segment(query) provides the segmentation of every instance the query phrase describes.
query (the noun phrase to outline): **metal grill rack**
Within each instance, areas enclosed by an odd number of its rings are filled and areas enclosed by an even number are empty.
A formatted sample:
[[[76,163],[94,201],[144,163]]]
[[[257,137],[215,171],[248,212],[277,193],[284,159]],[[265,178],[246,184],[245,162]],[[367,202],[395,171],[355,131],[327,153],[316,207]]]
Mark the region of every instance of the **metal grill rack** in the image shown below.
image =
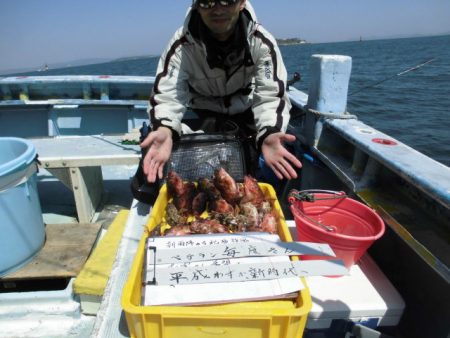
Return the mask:
[[[243,181],[245,173],[245,166],[243,146],[241,141],[236,137],[231,135],[215,134],[195,134],[191,135],[184,135],[174,146],[171,157],[165,168],[164,178],[170,170],[174,170],[181,177],[185,180],[193,181],[203,177],[209,178],[213,176],[215,170],[222,167],[237,181]]]

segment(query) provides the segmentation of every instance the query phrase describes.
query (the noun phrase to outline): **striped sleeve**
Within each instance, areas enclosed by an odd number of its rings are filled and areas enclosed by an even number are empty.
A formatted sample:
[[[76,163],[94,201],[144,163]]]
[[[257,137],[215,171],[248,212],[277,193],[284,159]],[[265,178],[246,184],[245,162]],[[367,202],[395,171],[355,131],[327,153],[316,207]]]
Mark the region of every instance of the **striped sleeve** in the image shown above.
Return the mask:
[[[286,91],[287,73],[280,51],[272,35],[261,27],[254,33],[257,40],[255,44],[258,48],[257,58],[255,61],[256,67],[254,100],[253,109],[256,125],[258,132],[256,140],[259,149],[264,139],[270,134],[281,131],[285,133],[289,120],[289,113],[291,106],[288,95]]]
[[[159,60],[155,81],[150,98],[149,107],[149,116],[154,130],[161,126],[169,127],[172,131],[176,133],[175,138],[181,134],[181,121],[186,110],[187,97],[188,93],[187,77],[185,72],[182,68],[183,45],[186,41],[185,37],[177,32],[174,37],[170,42],[166,50]]]

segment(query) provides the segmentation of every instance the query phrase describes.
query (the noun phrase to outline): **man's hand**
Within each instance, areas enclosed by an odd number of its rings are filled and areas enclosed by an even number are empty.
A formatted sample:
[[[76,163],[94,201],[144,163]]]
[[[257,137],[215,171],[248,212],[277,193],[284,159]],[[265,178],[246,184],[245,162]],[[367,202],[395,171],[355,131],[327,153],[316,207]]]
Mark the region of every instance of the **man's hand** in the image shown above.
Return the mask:
[[[293,142],[296,136],[279,132],[277,133],[271,134],[264,139],[261,149],[265,162],[273,171],[280,180],[284,178],[289,179],[297,178],[296,170],[292,167],[302,168],[301,162],[283,146],[283,142]]]
[[[166,127],[160,127],[155,131],[151,132],[141,144],[141,148],[148,148],[146,155],[143,161],[143,170],[148,182],[152,183],[156,181],[156,174],[161,180],[163,177],[163,172],[164,166],[170,157],[173,145],[172,136],[172,131]]]

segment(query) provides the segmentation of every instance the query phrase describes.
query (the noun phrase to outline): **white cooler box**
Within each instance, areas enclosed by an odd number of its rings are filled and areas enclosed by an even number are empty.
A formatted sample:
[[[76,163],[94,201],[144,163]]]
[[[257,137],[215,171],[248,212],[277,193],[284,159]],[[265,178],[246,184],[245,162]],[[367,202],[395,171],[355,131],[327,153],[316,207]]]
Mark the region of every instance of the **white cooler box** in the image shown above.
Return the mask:
[[[401,296],[369,255],[365,254],[357,265],[352,266],[349,275],[340,277],[308,277],[307,281],[309,286],[313,305],[307,321],[306,327],[310,332],[326,331],[337,322],[349,321],[366,326],[370,328],[396,326],[399,322],[404,310],[405,304]]]

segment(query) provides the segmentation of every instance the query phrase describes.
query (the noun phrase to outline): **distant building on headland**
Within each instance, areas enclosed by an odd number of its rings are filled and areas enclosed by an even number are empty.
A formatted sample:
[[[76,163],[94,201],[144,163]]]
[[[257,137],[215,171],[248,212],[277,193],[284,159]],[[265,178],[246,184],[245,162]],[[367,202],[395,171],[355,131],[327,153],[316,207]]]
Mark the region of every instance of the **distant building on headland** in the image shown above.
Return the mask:
[[[297,38],[293,38],[281,39],[277,38],[276,40],[278,45],[290,45],[303,44],[307,43],[307,41],[302,39]]]

